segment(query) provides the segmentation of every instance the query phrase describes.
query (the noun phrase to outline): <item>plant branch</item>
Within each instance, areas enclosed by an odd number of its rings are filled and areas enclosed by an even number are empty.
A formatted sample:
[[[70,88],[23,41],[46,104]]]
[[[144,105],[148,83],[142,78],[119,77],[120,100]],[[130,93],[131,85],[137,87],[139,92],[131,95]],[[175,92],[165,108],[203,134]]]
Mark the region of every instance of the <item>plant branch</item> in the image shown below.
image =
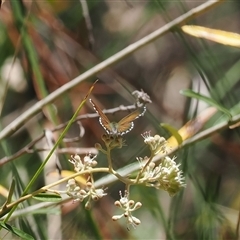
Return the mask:
[[[23,155],[28,153],[32,153],[34,151],[47,151],[47,149],[35,149],[33,148],[35,144],[36,144],[45,137],[45,133],[42,133],[26,145],[26,146],[19,150],[17,152],[10,156],[6,156],[0,159],[0,167],[13,160]],[[104,114],[113,114],[117,112],[135,110],[137,106],[133,105],[125,106],[122,105],[118,107],[104,110],[103,111]],[[92,113],[88,114],[83,114],[77,117],[73,122],[76,122],[83,119],[93,118],[97,118],[100,116],[96,113]],[[53,132],[61,130],[66,127],[69,121],[62,123],[50,130],[51,131]],[[79,150],[75,148],[75,152],[73,153],[79,154],[83,154],[83,151],[79,151]],[[60,153],[67,153],[67,151],[63,151],[63,149],[58,149],[57,152]],[[88,151],[86,152],[89,152],[89,148]]]
[[[5,208],[0,208],[0,216],[3,216],[5,212],[7,212],[15,206],[16,206],[20,203],[40,193],[46,192],[49,189],[55,186],[63,183],[69,180],[78,176],[83,175],[87,173],[102,172],[109,172],[109,169],[107,168],[94,168],[96,169],[86,170],[82,172],[79,172],[72,175],[59,180],[55,182],[45,186],[33,192],[33,193],[22,196],[17,200],[11,203],[3,207]]]
[[[205,130],[186,140],[180,145],[171,149],[168,153],[155,156],[152,161],[153,162],[158,162],[162,160],[165,157],[174,153],[181,148],[188,146],[200,141],[209,137],[215,133],[224,129],[228,128],[229,124],[228,118],[227,120],[217,124],[212,127]],[[139,171],[140,167],[141,168],[140,163],[136,162],[128,165],[118,170],[118,173],[123,177],[124,177],[130,174],[135,171]],[[114,182],[118,180],[117,179],[116,177],[112,175],[108,175],[100,179],[95,182],[95,187],[100,187],[98,186],[106,185],[105,186]],[[234,116],[231,122],[232,123],[239,122],[240,120],[240,114],[239,114],[235,116]]]
[[[52,102],[61,95],[65,93],[83,81],[95,75],[100,72],[106,68],[123,59],[163,35],[167,33],[174,28],[180,25],[185,23],[194,17],[204,13],[213,7],[214,7],[225,0],[210,0],[180,16],[175,19],[152,33],[148,35],[136,42],[128,46],[124,49],[115,54],[104,61],[98,64],[64,85],[53,92],[43,99],[38,102],[33,106],[17,118],[7,126],[0,132],[0,140],[1,140],[13,134],[17,130],[26,122],[31,119],[34,115],[38,113],[43,107]]]
[[[30,188],[35,182],[43,170],[45,165],[46,165],[51,156],[62,140],[64,136],[69,129],[75,119],[82,108],[83,106],[86,102],[93,89],[96,82],[95,80],[95,82],[91,87],[84,98],[79,105],[77,109],[72,117],[68,123],[68,124],[60,135],[58,139],[49,153],[39,168],[31,179],[29,183],[28,183],[21,196],[21,197],[25,196],[28,192]],[[4,221],[5,223],[10,218],[12,214],[15,210],[17,208],[18,204],[16,204],[10,211],[8,214],[8,215]]]

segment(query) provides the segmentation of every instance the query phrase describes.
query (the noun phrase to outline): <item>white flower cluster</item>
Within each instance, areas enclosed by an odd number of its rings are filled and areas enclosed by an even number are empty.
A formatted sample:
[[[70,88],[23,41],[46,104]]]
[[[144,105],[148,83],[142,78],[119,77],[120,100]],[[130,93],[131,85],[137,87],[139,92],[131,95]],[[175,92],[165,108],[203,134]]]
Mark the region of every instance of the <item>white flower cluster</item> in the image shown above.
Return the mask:
[[[150,135],[150,132],[146,132],[142,134],[142,136],[144,139],[144,143],[148,145],[149,145],[150,149],[154,155],[156,155],[161,152],[162,153],[166,153],[167,151],[167,142],[164,137],[160,137],[159,135],[155,135],[154,137]]]
[[[74,169],[76,172],[80,172],[86,170],[91,169],[97,165],[97,161],[95,159],[97,155],[93,155],[89,154],[84,157],[83,160],[82,160],[80,156],[76,154],[76,155],[70,157],[72,158],[68,161],[74,165]]]
[[[158,189],[162,189],[168,192],[171,197],[178,192],[181,188],[186,186],[184,183],[185,178],[183,177],[182,172],[179,168],[180,164],[177,165],[175,161],[175,157],[171,158],[167,156],[162,159],[162,161],[157,166],[155,162],[150,162],[146,167],[143,163],[143,159],[144,160],[148,161],[145,156],[145,159],[139,158],[138,159],[141,165],[142,171],[141,182],[148,186],[154,187]],[[156,134],[153,138],[148,131],[142,135],[146,144],[149,145],[150,149],[154,155],[161,153],[167,153],[168,146],[167,145],[167,141],[163,138]]]
[[[66,184],[67,189],[66,193],[74,199],[74,201],[78,201],[82,202],[85,198],[89,197],[89,201],[86,203],[85,207],[89,206],[89,203],[91,199],[95,201],[99,200],[101,198],[106,195],[108,194],[106,193],[105,193],[103,189],[99,188],[100,189],[96,189],[91,182],[87,182],[86,186],[84,189],[79,186],[74,179],[70,179],[68,182],[67,186]]]
[[[179,168],[179,167],[174,160],[175,158],[171,159],[170,157],[166,156],[159,165],[157,165],[153,162],[152,162],[148,165],[143,173],[143,178],[141,178],[141,182],[145,183],[146,186],[155,187],[155,188],[164,190],[168,192],[170,196],[172,196],[176,194],[181,188],[186,186],[184,183],[184,179],[186,179],[182,176],[182,172]]]
[[[127,218],[127,223],[132,226],[135,227],[141,223],[141,221],[137,218],[132,215],[132,212],[140,208],[143,205],[139,202],[135,203],[133,200],[129,200],[128,197],[128,193],[129,192],[125,191],[125,195],[123,197],[121,192],[120,190],[120,199],[119,201],[115,201],[114,205],[120,208],[124,211],[124,213],[120,215],[116,215],[111,218],[113,219],[111,220],[116,221],[123,217]]]

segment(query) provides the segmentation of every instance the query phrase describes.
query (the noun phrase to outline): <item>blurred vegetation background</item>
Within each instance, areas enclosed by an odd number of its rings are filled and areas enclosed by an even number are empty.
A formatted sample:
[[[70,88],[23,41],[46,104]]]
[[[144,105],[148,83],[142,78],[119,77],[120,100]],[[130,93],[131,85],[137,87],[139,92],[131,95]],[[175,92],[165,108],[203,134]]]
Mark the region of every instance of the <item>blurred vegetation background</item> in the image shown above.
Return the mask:
[[[160,126],[161,121],[167,123],[178,129],[207,107],[206,103],[181,96],[179,91],[183,89],[191,89],[213,99],[235,114],[239,114],[240,84],[240,50],[237,48],[190,36],[183,32],[178,25],[167,33],[95,75],[87,79],[57,98],[54,102],[35,114],[18,129],[1,141],[0,182],[2,187],[9,189],[12,179],[17,181],[14,198],[17,199],[48,153],[49,146],[43,134],[48,129],[55,129],[61,124],[69,120],[95,80],[99,79],[90,97],[103,109],[110,109],[121,105],[128,106],[135,102],[130,92],[143,89],[151,98],[152,103],[147,105],[147,113],[136,121],[134,129],[125,136],[127,146],[114,152],[114,168],[118,169],[136,161],[136,157],[149,155],[149,151],[144,145],[141,134],[146,131],[169,138],[170,134]],[[135,1],[129,0],[113,1],[57,0],[31,1],[20,0],[3,2],[0,12],[0,62],[1,130],[7,126],[40,100],[97,64],[206,1],[169,1],[155,0]],[[240,166],[239,128],[231,130],[226,128],[175,152],[186,179],[187,187],[171,199],[166,192],[142,186],[132,188],[131,199],[142,202],[143,207],[135,212],[142,223],[138,228],[128,231],[124,221],[113,222],[111,218],[116,212],[113,203],[119,196],[119,190],[124,190],[123,184],[117,182],[106,187],[108,195],[93,205],[90,211],[84,209],[84,204],[72,204],[72,201],[59,206],[32,208],[40,204],[35,200],[27,201],[21,204],[18,209],[29,209],[12,218],[9,223],[30,234],[36,239],[238,239]],[[78,138],[77,141],[64,142],[58,156],[63,169],[72,170],[68,162],[71,154],[80,153],[84,155],[93,149],[95,143],[100,142],[103,131],[97,119],[91,117],[81,120],[82,128],[75,122],[65,138],[71,139]],[[236,0],[221,2],[185,23],[236,33],[240,33],[240,2]],[[205,124],[205,129],[210,128],[224,119],[223,113],[218,113]],[[41,176],[31,190],[36,190],[46,184],[50,167]],[[92,105],[87,101],[80,114],[93,113]],[[106,166],[106,158],[100,153],[97,159],[100,166]],[[109,119],[119,119],[127,113],[110,114]],[[1,206],[6,200],[6,193],[1,188],[0,195]],[[10,239],[11,234],[1,231],[1,238]],[[24,147],[41,136],[29,150]],[[53,132],[55,141],[62,129]],[[49,215],[57,216],[57,220],[49,220]],[[84,129],[85,134],[80,137],[80,129]],[[102,174],[98,174],[95,178],[101,178]]]

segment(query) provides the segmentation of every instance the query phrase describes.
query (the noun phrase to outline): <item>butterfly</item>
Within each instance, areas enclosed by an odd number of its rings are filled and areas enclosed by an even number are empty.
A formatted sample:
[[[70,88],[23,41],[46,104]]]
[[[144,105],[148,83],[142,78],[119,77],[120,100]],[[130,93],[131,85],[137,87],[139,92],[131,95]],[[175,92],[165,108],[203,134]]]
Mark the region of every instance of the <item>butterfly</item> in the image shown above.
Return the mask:
[[[127,133],[133,129],[134,125],[133,121],[141,116],[143,116],[146,111],[146,107],[144,105],[143,111],[141,112],[138,110],[136,110],[123,118],[118,122],[110,122],[108,118],[102,111],[96,103],[91,99],[89,99],[89,100],[93,106],[94,110],[98,113],[99,117],[99,121],[101,125],[107,133],[108,135],[115,136],[121,136]]]

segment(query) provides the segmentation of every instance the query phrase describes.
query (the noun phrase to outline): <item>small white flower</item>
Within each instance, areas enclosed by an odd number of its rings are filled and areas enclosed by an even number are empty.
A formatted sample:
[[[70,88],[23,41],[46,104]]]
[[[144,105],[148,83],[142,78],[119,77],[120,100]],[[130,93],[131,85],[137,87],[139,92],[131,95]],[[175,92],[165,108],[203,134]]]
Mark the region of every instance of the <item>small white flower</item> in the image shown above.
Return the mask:
[[[84,157],[84,164],[86,167],[87,168],[91,168],[96,166],[97,165],[97,161],[94,159],[98,156],[97,155],[93,155],[89,153],[89,154]]]
[[[82,202],[84,198],[86,198],[88,195],[88,193],[83,190],[77,185],[75,180],[74,179],[70,179],[69,178],[68,183],[66,186],[67,188],[66,193],[71,197],[74,199],[74,203],[76,201],[80,201]]]
[[[100,189],[95,189],[94,185],[90,182],[87,182],[86,185],[85,189],[80,188],[80,185],[79,187],[74,179],[71,179],[67,182],[69,183],[65,186],[67,187],[66,193],[74,199],[74,201],[81,201],[81,202],[87,197],[89,197],[89,199],[92,199],[95,201],[98,200],[104,196],[108,194],[104,192],[104,189],[98,188]],[[88,200],[88,201],[89,202],[91,200]]]
[[[123,217],[127,218],[127,224],[133,226],[134,228],[142,222],[137,218],[132,215],[132,212],[140,208],[143,205],[139,202],[135,203],[135,201],[133,200],[129,200],[129,195],[127,191],[125,191],[124,197],[120,191],[120,200],[116,201],[115,202],[115,206],[119,207],[120,208],[124,211],[124,213],[120,215],[116,215],[112,217],[113,222],[114,221],[118,220]]]
[[[90,194],[93,200],[96,201],[103,197],[104,196],[108,195],[106,194],[108,193],[105,193],[103,189],[92,189],[91,194]]]
[[[69,158],[69,162],[73,164],[74,165],[74,169],[76,172],[80,172],[85,170],[87,169],[91,169],[97,165],[97,161],[95,159],[97,155],[93,155],[89,153],[89,154],[84,157],[83,160],[83,162],[79,155],[75,154],[73,157],[72,155],[70,160]]]
[[[165,153],[167,150],[167,142],[165,138],[163,137],[158,136],[160,135],[151,136],[149,131],[144,133],[143,132],[142,136],[144,139],[144,143],[148,145],[149,145],[150,149],[153,153],[155,155],[161,152]]]
[[[175,158],[171,158],[167,156],[162,161],[158,166],[155,166],[155,163],[150,163],[146,168],[144,172],[143,171],[143,176],[141,180],[147,186],[149,186],[154,187],[158,189],[162,189],[168,192],[170,196],[172,196],[178,192],[181,188],[186,186],[184,183],[184,177],[182,176],[182,172],[179,168],[179,164],[177,165],[175,161],[174,162]]]
[[[84,170],[84,164],[83,164],[81,159],[79,155],[75,154],[73,157],[72,155],[70,160],[69,158],[69,162],[73,164],[74,165],[74,169],[76,172],[80,172],[80,171]]]

